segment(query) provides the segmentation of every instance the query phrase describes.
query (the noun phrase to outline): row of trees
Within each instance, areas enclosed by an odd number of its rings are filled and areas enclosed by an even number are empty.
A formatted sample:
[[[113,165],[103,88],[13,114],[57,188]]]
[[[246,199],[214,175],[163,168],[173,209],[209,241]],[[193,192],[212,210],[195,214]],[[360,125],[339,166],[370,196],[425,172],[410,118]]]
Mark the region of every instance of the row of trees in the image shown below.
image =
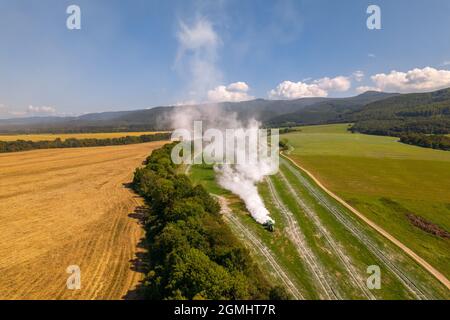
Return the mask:
[[[286,134],[294,132],[301,131],[301,129],[294,127],[288,127],[290,126],[286,127],[279,128],[279,132],[280,136],[282,134]]]
[[[443,135],[449,133],[450,133],[450,121],[445,119],[438,120],[429,119],[425,121],[410,121],[406,120],[402,121],[396,120],[377,120],[361,121],[354,124],[349,130],[353,132],[358,132],[367,134],[389,136],[400,137],[400,142],[423,147],[450,151],[450,137]]]
[[[288,151],[289,149],[289,143],[288,139],[281,139],[279,142],[279,147],[281,151]]]
[[[445,136],[441,135],[429,135],[413,133],[408,133],[410,134],[405,134],[400,137],[400,141],[407,144],[415,145],[428,148],[439,149],[443,150],[450,151],[450,137]]]
[[[444,118],[440,117],[438,118],[415,118],[393,119],[379,119],[358,121],[349,129],[353,132],[358,132],[377,135],[399,136],[403,134],[411,133],[434,134],[446,134],[450,133],[450,118]]]
[[[97,139],[95,138],[81,139],[71,138],[63,140],[59,138],[52,141],[27,141],[23,140],[11,141],[0,141],[0,153],[24,151],[38,149],[65,148],[90,147],[102,146],[121,145],[133,144],[165,140],[170,139],[170,133],[157,133],[155,134],[137,136],[128,136],[116,138]]]
[[[137,124],[115,123],[112,120],[110,125],[92,125],[91,123],[80,120],[80,124],[74,126],[74,122],[66,121],[68,122],[63,122],[48,123],[44,121],[41,123],[14,123],[10,124],[0,121],[0,132],[3,134],[58,134],[101,133],[124,132],[147,132],[168,130],[169,127],[165,128],[157,127],[151,124]]]
[[[400,95],[384,100],[375,102],[366,106],[363,110],[352,114],[348,117],[349,122],[355,122],[350,131],[378,135],[386,135],[390,136],[401,137],[400,141],[406,143],[429,148],[448,150],[448,138],[442,135],[450,134],[450,89],[444,89],[435,92]]]
[[[156,150],[147,158],[145,167],[136,169],[133,183],[135,190],[143,196],[149,205],[149,212],[145,218],[146,241],[148,248],[148,262],[149,270],[144,283],[147,298],[154,299],[282,299],[289,298],[281,287],[274,287],[269,284],[258,267],[252,260],[250,254],[235,237],[220,215],[220,207],[216,200],[208,194],[201,185],[194,186],[186,175],[177,173],[177,166],[171,161],[170,154],[174,144],[170,144]]]

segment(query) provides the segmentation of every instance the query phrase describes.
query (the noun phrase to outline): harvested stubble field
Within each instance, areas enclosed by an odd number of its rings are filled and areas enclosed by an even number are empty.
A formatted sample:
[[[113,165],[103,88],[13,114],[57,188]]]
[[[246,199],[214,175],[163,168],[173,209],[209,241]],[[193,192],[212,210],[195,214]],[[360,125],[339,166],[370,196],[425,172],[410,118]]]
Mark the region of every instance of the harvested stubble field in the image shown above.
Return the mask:
[[[121,299],[128,295],[138,283],[142,276],[135,267],[133,262],[139,254],[139,241],[144,237],[135,210],[143,203],[125,185],[131,181],[133,172],[152,151],[166,142],[152,142],[148,143],[120,146],[32,151],[0,155],[0,299]],[[70,265],[78,265],[81,269],[81,290],[68,290],[65,282],[70,275],[65,270]]]

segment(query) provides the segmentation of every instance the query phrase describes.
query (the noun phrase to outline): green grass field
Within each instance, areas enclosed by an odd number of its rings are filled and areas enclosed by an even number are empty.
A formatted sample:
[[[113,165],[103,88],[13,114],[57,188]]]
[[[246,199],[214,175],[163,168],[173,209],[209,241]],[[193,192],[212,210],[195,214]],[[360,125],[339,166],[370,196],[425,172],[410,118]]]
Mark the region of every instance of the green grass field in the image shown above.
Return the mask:
[[[400,240],[424,258],[445,275],[450,278],[450,239],[443,239],[428,233],[412,225],[406,217],[407,212],[418,215],[450,232],[450,152],[429,149],[407,145],[397,142],[398,138],[373,136],[348,133],[346,124],[302,127],[300,131],[283,135],[294,148],[290,156],[311,172],[330,189]]]
[[[366,268],[370,265],[380,265],[383,271],[382,282],[382,289],[369,292],[375,299],[411,299],[415,298],[391,271],[383,260],[371,249],[336,219],[330,211],[313,196],[290,170],[287,162],[283,160],[280,166],[282,175],[278,174],[269,178],[278,195],[279,199],[288,210],[292,212],[307,246],[316,258],[317,265],[322,269],[333,289],[343,299],[367,299],[360,287],[365,286]],[[259,192],[276,223],[275,232],[271,233],[255,222],[248,213],[243,203],[238,197],[223,189],[217,184],[212,166],[206,165],[196,165],[191,167],[189,174],[195,184],[201,184],[210,192],[227,198],[234,215],[271,251],[280,265],[299,289],[306,299],[326,299],[326,295],[313,275],[304,256],[304,251],[298,252],[295,244],[289,234],[289,227],[284,215],[276,204],[268,183],[264,182],[259,185]],[[401,268],[429,297],[447,298],[447,291],[434,278],[380,235],[359,220],[323,192],[306,176],[298,170],[296,172],[309,182],[318,193],[344,216],[346,220],[382,251],[387,260]],[[291,191],[295,192],[317,216],[319,222],[314,222],[309,214],[298,203],[293,197]],[[270,270],[267,260],[254,249],[253,255],[265,270]],[[319,226],[327,231],[332,240],[326,240]],[[275,273],[268,272],[275,282],[280,282]],[[347,263],[337,257],[337,251],[340,251]],[[348,270],[348,261],[354,268]],[[289,191],[288,184],[294,188]],[[240,236],[239,230],[235,233]],[[357,278],[352,280],[352,275]]]

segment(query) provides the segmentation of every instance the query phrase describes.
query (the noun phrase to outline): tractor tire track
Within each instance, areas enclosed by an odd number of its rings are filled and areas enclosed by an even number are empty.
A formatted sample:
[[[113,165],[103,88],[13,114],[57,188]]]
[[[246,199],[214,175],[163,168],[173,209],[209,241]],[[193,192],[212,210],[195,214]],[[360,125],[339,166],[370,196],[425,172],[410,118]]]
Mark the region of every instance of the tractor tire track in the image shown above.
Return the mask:
[[[288,224],[287,231],[289,237],[295,246],[300,257],[304,259],[308,268],[317,281],[322,290],[321,290],[327,299],[341,299],[339,293],[335,291],[326,276],[317,259],[309,246],[300,230],[292,212],[283,204],[270,178],[266,179],[272,199],[275,205],[282,214]]]
[[[228,220],[240,233],[244,237],[250,242],[259,253],[265,257],[267,261],[289,291],[295,299],[300,300],[306,300],[302,294],[298,289],[296,285],[292,282],[290,278],[280,265],[277,262],[275,258],[268,247],[263,244],[257,237],[242,224],[240,220],[233,215],[230,208],[228,206],[227,201],[224,197],[216,196],[218,198],[221,208],[222,213],[226,220]]]
[[[281,178],[298,205],[303,211],[312,221],[321,234],[325,239],[328,243],[330,248],[339,259],[347,272],[353,285],[361,290],[361,291],[368,299],[372,300],[376,300],[375,296],[372,294],[365,284],[362,279],[358,277],[358,272],[348,256],[343,250],[341,246],[336,242],[330,234],[328,230],[324,227],[316,213],[303,201],[293,187],[284,174],[283,174],[280,169],[279,173]]]
[[[392,262],[390,258],[369,238],[360,230],[353,223],[342,211],[335,206],[305,178],[289,162],[284,159],[280,159],[282,164],[284,164],[295,176],[299,181],[319,203],[331,213],[336,219],[339,222],[355,237],[368,248],[370,252],[376,256],[397,278],[409,291],[414,296],[418,299],[423,300],[428,299],[428,294],[424,293],[408,276],[408,275]]]

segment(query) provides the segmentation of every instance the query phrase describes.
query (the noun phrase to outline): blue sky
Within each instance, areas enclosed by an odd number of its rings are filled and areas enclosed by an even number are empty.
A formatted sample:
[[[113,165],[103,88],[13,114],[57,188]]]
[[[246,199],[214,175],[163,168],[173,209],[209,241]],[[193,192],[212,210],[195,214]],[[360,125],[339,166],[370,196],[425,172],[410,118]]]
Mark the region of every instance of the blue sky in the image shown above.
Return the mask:
[[[159,105],[205,101],[242,100],[254,98],[288,99],[309,96],[350,96],[368,89],[403,92],[429,91],[450,86],[450,0],[407,0],[385,1],[345,0],[290,0],[285,1],[239,0],[200,1],[112,0],[0,0],[0,117],[40,115],[63,115],[102,111],[138,109]],[[81,9],[81,30],[67,30],[66,25],[66,7],[76,3]],[[367,8],[371,3],[381,7],[382,30],[369,30],[366,26]]]

